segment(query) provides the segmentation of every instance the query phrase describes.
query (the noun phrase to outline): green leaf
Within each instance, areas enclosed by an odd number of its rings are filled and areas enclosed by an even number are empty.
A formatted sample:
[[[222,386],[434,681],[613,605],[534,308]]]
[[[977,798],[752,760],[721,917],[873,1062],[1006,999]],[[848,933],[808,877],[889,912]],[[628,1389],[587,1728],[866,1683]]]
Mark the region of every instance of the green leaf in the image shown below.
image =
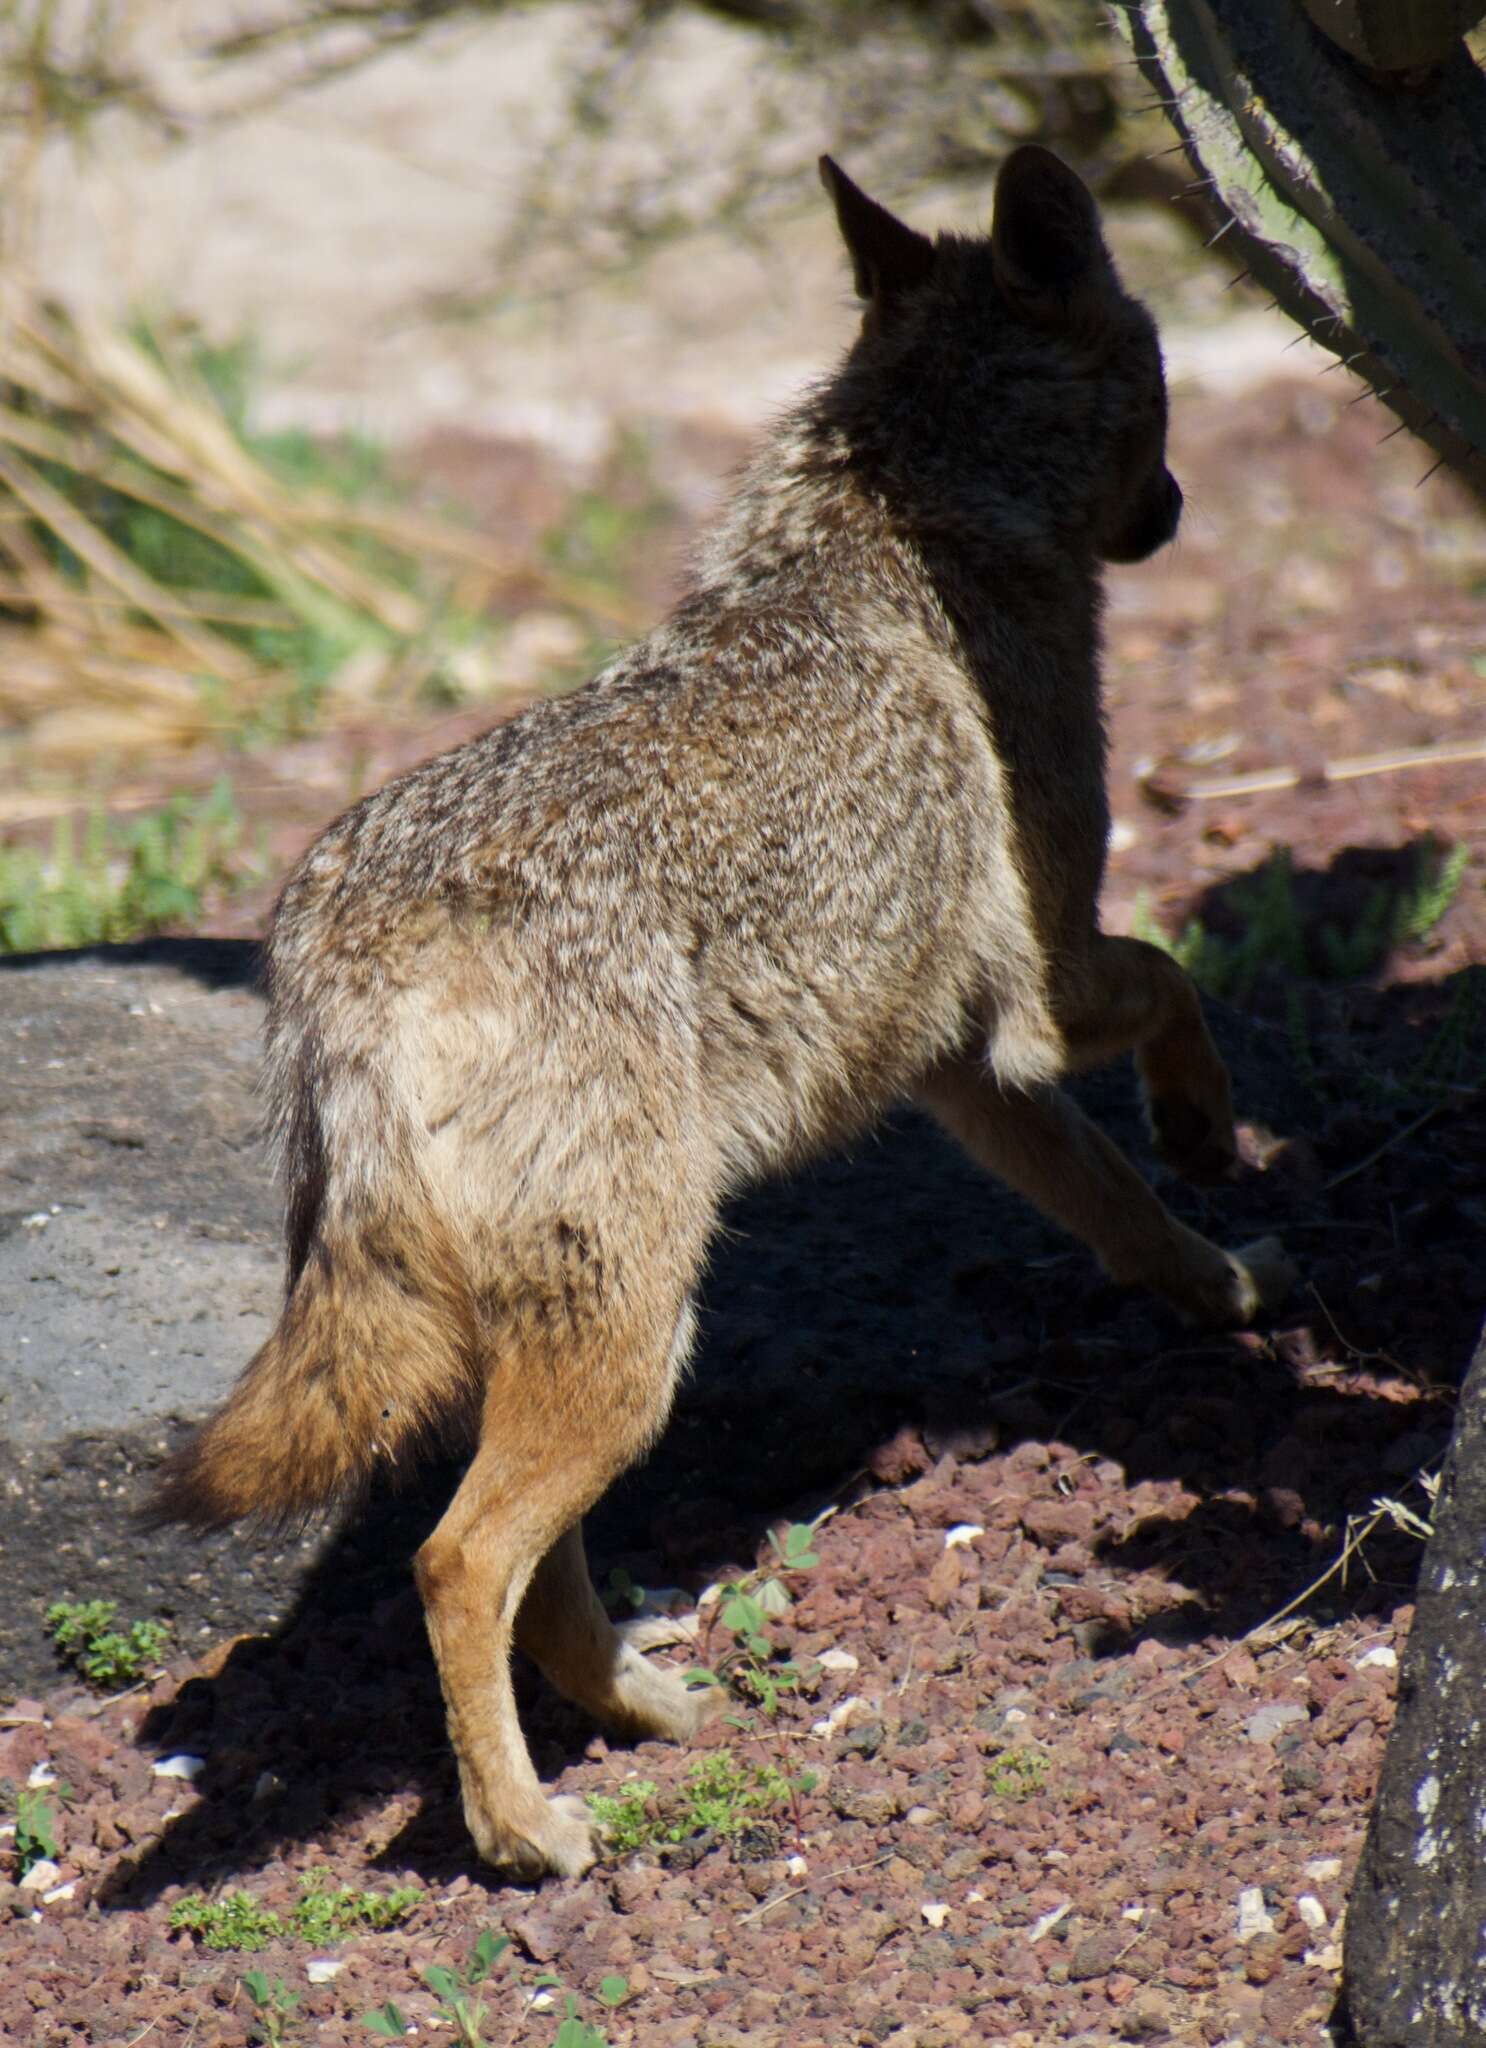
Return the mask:
[[[622,1975],[617,1974],[604,1977],[598,1988],[598,1996],[602,2002],[612,2008],[617,2008],[629,1996],[629,1986],[627,1978]]]
[[[256,1970],[245,1974],[241,1981],[250,1998],[260,2007],[267,2006],[270,1996],[270,1988],[266,1973]]]
[[[406,2035],[407,2023],[399,2008],[390,1999],[380,2010],[364,2015],[362,2023],[373,2032],[387,2038],[400,2038]]]
[[[471,1954],[466,1971],[466,1982],[472,1986],[486,1980],[495,1964],[511,1945],[510,1938],[503,1935],[497,1936],[493,1930],[487,1928],[481,1934]]]
[[[748,1594],[735,1590],[722,1603],[720,1617],[725,1627],[735,1634],[744,1635],[755,1634],[765,1626],[765,1613],[759,1603]]]
[[[459,1980],[452,1971],[443,1965],[431,1964],[426,1967],[423,1973],[425,1982],[438,1997],[450,2001],[456,1998],[461,1987]]]

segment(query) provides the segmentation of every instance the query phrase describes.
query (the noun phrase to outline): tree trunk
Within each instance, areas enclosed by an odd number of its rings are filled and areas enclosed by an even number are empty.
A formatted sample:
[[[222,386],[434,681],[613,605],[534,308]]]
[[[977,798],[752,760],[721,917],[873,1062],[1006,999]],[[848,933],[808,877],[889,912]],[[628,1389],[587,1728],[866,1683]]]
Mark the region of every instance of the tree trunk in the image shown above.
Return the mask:
[[[1396,1719],[1385,1752],[1380,1783],[1350,1905],[1345,1938],[1344,1999],[1359,2048],[1461,2048],[1466,2042],[1486,2042],[1486,1332],[1484,1327],[1465,1381],[1420,1574],[1415,1619],[1403,1659]]]

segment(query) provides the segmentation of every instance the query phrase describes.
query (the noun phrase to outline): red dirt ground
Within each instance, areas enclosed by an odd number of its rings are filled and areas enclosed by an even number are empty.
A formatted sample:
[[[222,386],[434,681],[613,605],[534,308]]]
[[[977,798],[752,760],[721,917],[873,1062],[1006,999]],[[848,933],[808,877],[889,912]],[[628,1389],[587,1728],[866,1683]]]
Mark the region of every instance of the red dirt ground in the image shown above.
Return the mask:
[[[552,2043],[569,1995],[609,2041],[655,2048],[944,2048],[961,2042],[1320,2045],[1336,1989],[1341,1918],[1388,1726],[1419,1544],[1373,1503],[1389,1495],[1421,1511],[1486,1294],[1480,1248],[1486,1217],[1486,762],[1441,760],[1338,781],[1328,762],[1486,742],[1486,528],[1405,436],[1377,447],[1388,422],[1332,379],[1176,406],[1175,466],[1191,505],[1180,543],[1154,564],[1112,578],[1108,660],[1115,832],[1106,922],[1127,929],[1140,891],[1170,929],[1194,912],[1229,937],[1243,929],[1243,880],[1288,846],[1304,943],[1300,969],[1256,981],[1227,1031],[1250,1131],[1248,1179],[1219,1208],[1286,1237],[1305,1278],[1265,1332],[1194,1339],[1059,1246],[958,1267],[952,1284],[979,1318],[976,1411],[896,1413],[831,1472],[833,1513],[775,1635],[806,1676],[773,1718],[745,1705],[707,1741],[807,1785],[730,1837],[706,1832],[613,1857],[580,1882],[510,1889],[468,1859],[431,1665],[400,1554],[389,1548],[375,1597],[318,1595],[278,1637],[245,1639],[103,1706],[71,1684],[0,1712],[0,1777],[65,1780],[57,1869],[29,1890],[1,1883],[0,2041],[35,2048],[77,2043],[238,2044],[254,2037],[243,1974],[256,1965],[301,1997],[283,2038],[327,2047],[375,2039],[360,2017],[393,1998],[420,2037],[451,2038],[419,1973],[463,1958],[484,1927],[512,1939],[487,1989],[487,2042]],[[777,1496],[750,1461],[789,1417],[738,1393],[735,1440],[698,1442],[680,1417],[675,1455],[599,1563],[696,1592],[765,1558],[763,1527],[822,1504]],[[239,798],[283,860],[355,790],[483,723],[465,711],[418,727],[339,734],[287,748]],[[311,1867],[359,1888],[420,1887],[403,1925],[322,1948],[284,1939],[257,1956],[211,1951],[167,1923],[183,1892],[243,1890],[283,1912]],[[1326,981],[1324,925],[1350,933],[1384,889],[1410,880],[1422,844],[1472,849],[1456,897],[1434,928],[1349,985]],[[540,1769],[566,1792],[612,1793],[637,1772],[671,1816],[694,1759],[655,1747],[615,1752],[532,1683],[526,1713]],[[1300,779],[1270,793],[1212,793],[1210,785],[1277,768]],[[816,1289],[831,1284],[807,1210],[795,1254]],[[266,889],[212,928],[256,930]],[[151,1773],[172,1754],[205,1759],[195,1780]],[[700,1653],[715,1661],[728,1639],[709,1605]],[[778,1344],[781,1302],[769,1301],[753,1341]],[[891,1391],[892,1358],[850,1362]],[[606,2012],[600,1984],[622,1975],[624,2001]],[[912,1293],[889,1304],[912,1339]]]

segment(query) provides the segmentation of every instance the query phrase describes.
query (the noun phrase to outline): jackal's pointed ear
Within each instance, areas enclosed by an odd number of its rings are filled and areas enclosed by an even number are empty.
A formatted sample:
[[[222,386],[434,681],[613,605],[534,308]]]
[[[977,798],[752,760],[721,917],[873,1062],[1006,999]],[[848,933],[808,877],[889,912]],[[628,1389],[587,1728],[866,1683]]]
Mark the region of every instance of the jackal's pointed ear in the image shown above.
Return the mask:
[[[1113,281],[1094,200],[1079,177],[1048,150],[1031,144],[1018,147],[1004,160],[997,178],[991,246],[998,283],[1013,301],[1051,316],[1073,310],[1079,300]]]
[[[864,193],[827,155],[819,159],[820,177],[834,204],[838,223],[852,261],[856,293],[862,300],[887,305],[927,282],[934,266],[935,253],[933,241],[912,229]]]

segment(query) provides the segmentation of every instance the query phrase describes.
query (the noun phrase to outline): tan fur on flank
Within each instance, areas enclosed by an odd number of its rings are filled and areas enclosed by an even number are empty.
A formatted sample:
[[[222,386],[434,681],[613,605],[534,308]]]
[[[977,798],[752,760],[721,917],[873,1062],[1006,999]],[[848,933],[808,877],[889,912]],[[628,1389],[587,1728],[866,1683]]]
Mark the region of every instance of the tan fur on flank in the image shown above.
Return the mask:
[[[1241,1322],[1288,1280],[1273,1242],[1229,1255],[1183,1227],[1056,1086],[1064,1075],[1133,1050],[1159,1143],[1178,1169],[1221,1174],[1234,1159],[1229,1084],[1185,975],[1160,951],[1098,931],[1107,820],[1098,662],[1101,563],[1143,558],[1174,533],[1182,501],[1164,463],[1165,395],[1153,323],[1120,287],[1083,185],[1044,150],[1023,148],[1002,167],[991,238],[920,237],[822,163],[866,311],[845,363],[785,419],[754,461],[674,614],[573,696],[546,704],[396,781],[333,824],[287,883],[269,941],[268,1076],[288,1191],[289,1290],[282,1320],[221,1411],[165,1469],[158,1511],[196,1524],[304,1514],[443,1436],[475,1443],[467,1476],[417,1562],[472,1834],[482,1855],[528,1873],[581,1871],[595,1853],[585,1810],[542,1794],[517,1726],[507,1667],[513,1641],[599,1718],[630,1733],[688,1737],[702,1709],[615,1632],[588,1582],[579,1520],[663,1426],[692,1333],[691,1298],[724,1197],[866,1127],[893,1101],[916,1094],[987,1166],[1090,1244],[1115,1279],[1152,1288],[1193,1318]]]

